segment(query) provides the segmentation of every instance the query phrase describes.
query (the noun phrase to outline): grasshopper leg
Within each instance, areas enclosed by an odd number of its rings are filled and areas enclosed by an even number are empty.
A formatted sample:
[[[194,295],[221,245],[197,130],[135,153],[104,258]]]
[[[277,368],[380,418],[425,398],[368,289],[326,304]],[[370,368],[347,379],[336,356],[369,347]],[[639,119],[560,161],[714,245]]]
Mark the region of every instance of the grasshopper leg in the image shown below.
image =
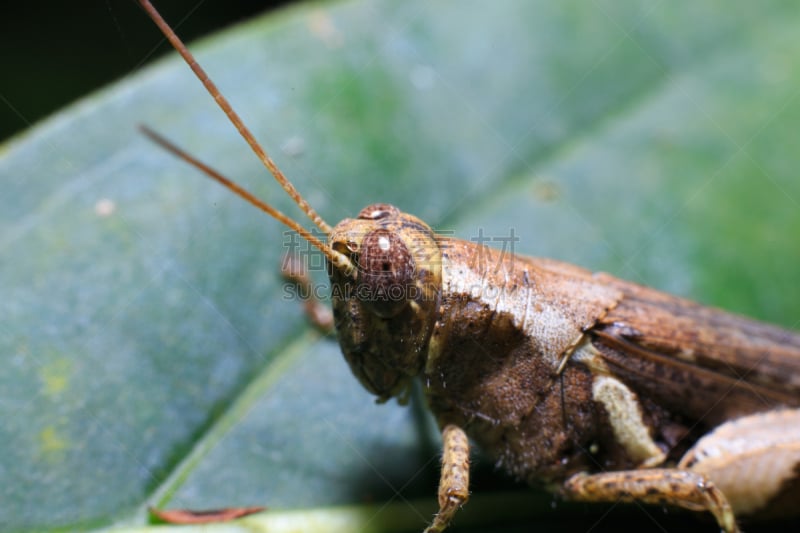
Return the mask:
[[[334,329],[334,322],[333,315],[329,307],[323,304],[314,295],[312,283],[307,270],[300,257],[293,254],[286,254],[281,265],[281,272],[283,277],[289,282],[294,284],[298,289],[303,301],[303,309],[311,324],[322,332],[326,334],[332,333]]]
[[[681,469],[643,469],[592,474],[579,473],[573,476],[566,481],[563,487],[563,493],[567,499],[575,501],[596,502],[633,501],[651,504],[668,504],[696,511],[707,511],[713,514],[722,530],[728,533],[735,533],[739,531],[731,507],[722,492],[702,474]]]
[[[794,480],[800,468],[800,409],[781,409],[744,416],[721,425],[698,441],[692,449],[687,452],[678,464],[678,468],[692,471],[707,476],[724,492],[737,516],[757,515],[763,513],[767,516],[772,512],[789,514],[800,499],[800,485]]]
[[[448,526],[458,509],[469,499],[469,443],[465,432],[458,426],[450,424],[442,429],[443,449],[441,472],[438,494],[439,510],[430,526],[423,533],[437,533],[442,531]]]

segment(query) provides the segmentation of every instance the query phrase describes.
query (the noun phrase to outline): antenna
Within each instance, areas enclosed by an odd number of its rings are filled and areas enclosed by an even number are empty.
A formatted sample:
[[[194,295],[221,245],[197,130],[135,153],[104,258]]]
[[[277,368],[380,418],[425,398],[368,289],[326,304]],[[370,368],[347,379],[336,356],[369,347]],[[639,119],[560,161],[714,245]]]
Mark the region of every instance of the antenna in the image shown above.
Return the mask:
[[[298,206],[324,234],[329,234],[332,229],[301,195],[268,155],[217,87],[180,39],[148,0],[138,0],[141,6],[181,56],[260,160],[276,180]],[[140,126],[141,131],[154,142],[174,155],[187,162],[250,203],[297,232],[310,243],[322,251],[331,262],[333,267],[343,271],[349,276],[355,272],[355,267],[347,256],[334,250],[301,226],[295,221],[265,202],[260,200],[243,188],[214,169],[195,158],[146,126]]]
[[[279,210],[266,203],[213,168],[193,156],[145,125],[139,125],[140,131],[156,144],[191,165],[256,207],[260,209],[298,233],[311,244],[323,252],[332,263],[339,268],[343,268],[348,274],[352,264],[347,256],[335,251],[298,223]]]

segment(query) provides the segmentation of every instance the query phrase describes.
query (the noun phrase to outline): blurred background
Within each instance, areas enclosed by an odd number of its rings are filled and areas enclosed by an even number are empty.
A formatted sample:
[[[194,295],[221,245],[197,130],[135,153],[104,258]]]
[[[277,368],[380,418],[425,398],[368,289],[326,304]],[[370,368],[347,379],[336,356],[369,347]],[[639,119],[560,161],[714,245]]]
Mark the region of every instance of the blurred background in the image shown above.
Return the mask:
[[[136,70],[169,50],[154,25],[144,14],[134,0],[94,0],[75,2],[57,2],[42,0],[11,2],[6,0],[2,4],[0,21],[0,143],[69,103]],[[189,41],[262,12],[286,4],[291,0],[233,0],[226,2],[206,2],[202,0],[168,0],[155,3],[166,19],[176,28],[183,39]]]

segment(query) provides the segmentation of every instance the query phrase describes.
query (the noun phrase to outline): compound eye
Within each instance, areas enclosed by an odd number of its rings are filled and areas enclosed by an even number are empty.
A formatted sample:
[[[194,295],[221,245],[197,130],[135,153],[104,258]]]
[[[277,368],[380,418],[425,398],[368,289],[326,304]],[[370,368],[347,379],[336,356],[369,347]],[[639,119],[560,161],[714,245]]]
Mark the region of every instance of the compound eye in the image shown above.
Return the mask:
[[[372,312],[382,318],[389,318],[396,315],[403,310],[413,296],[412,292],[415,286],[415,266],[413,258],[402,240],[394,233],[385,229],[377,229],[367,234],[363,239],[358,263],[359,267],[356,297]]]

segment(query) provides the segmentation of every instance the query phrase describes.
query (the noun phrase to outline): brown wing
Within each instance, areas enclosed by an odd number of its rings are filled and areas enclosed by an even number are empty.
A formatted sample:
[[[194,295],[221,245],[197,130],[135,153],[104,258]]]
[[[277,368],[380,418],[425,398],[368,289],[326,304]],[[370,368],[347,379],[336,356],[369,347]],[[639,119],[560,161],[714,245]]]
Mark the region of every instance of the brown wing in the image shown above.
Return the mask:
[[[768,409],[779,405],[800,406],[800,334],[712,308],[605,275],[598,275],[602,280],[618,288],[624,295],[620,303],[590,330],[595,347],[600,351],[612,371],[641,394],[650,397],[679,414],[714,425],[735,416]]]

